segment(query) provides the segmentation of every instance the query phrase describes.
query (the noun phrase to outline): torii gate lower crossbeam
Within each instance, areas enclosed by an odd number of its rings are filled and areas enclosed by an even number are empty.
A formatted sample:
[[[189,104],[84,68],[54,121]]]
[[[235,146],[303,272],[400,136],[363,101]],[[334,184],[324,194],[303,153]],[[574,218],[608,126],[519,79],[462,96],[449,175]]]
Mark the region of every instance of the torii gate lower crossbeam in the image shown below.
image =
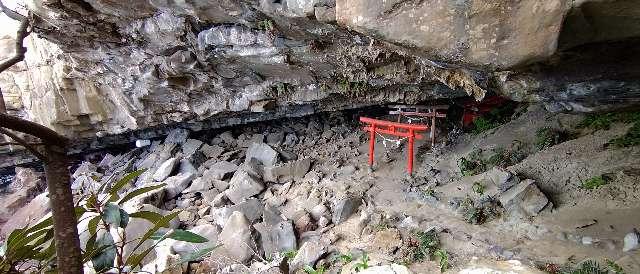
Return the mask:
[[[369,151],[369,166],[372,167],[374,162],[375,134],[378,133],[386,134],[408,138],[408,155],[407,170],[410,176],[412,174],[413,166],[414,143],[415,139],[422,139],[422,135],[415,133],[421,131],[426,131],[430,126],[419,124],[408,124],[374,119],[366,117],[360,117],[360,121],[367,124],[364,128],[364,130],[369,132],[370,136]]]

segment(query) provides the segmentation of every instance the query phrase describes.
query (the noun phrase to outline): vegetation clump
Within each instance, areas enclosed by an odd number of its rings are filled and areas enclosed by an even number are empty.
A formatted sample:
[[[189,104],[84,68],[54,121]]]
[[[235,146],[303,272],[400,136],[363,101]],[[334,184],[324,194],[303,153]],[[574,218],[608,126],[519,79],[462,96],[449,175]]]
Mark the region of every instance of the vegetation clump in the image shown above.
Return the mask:
[[[415,235],[417,239],[413,244],[414,246],[412,252],[412,261],[416,262],[420,262],[426,259],[431,260],[435,258],[439,263],[441,272],[445,271],[450,267],[449,260],[449,256],[447,252],[440,247],[440,242],[437,233],[434,229],[425,232],[423,231],[417,232]]]
[[[606,261],[606,265],[604,266],[593,260],[587,260],[583,262],[576,266],[560,266],[556,264],[547,264],[541,268],[546,272],[550,274],[627,274],[618,264],[608,259]]]
[[[535,148],[539,151],[545,149],[572,139],[574,139],[574,135],[567,132],[552,128],[548,127],[544,127],[537,130],[536,133],[535,144],[534,142]]]
[[[606,130],[610,129],[612,123],[617,122],[632,123],[633,125],[623,136],[610,140],[608,144],[618,148],[640,145],[640,111],[631,111],[629,112],[616,112],[601,114],[589,114],[578,124],[578,128],[588,128],[596,130]]]
[[[484,197],[476,201],[469,197],[467,197],[461,201],[459,205],[459,211],[462,215],[465,221],[470,224],[479,225],[484,223],[500,215],[500,207],[495,199],[490,197]]]
[[[479,117],[473,121],[472,133],[477,135],[483,132],[497,127],[510,121],[514,115],[518,103],[510,102],[503,105],[492,110],[488,113],[482,117]]]
[[[591,190],[599,188],[601,186],[608,184],[611,179],[609,176],[605,175],[599,175],[601,176],[596,176],[588,179],[583,182],[582,182],[581,186],[582,188]]]
[[[479,174],[497,166],[500,167],[507,167],[518,163],[525,159],[527,155],[520,141],[516,141],[507,148],[498,147],[491,150],[489,156],[480,149],[475,149],[465,157],[461,157],[458,161],[458,166],[463,176],[471,176]]]

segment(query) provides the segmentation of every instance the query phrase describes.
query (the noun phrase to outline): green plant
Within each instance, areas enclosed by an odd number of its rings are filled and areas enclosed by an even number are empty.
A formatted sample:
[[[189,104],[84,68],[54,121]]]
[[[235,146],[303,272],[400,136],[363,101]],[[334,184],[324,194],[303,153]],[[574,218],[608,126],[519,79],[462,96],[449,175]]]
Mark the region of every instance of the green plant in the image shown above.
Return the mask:
[[[609,143],[615,147],[621,148],[625,147],[629,147],[633,146],[640,145],[640,122],[636,122],[623,136],[610,140]]]
[[[413,257],[412,255],[414,261],[422,261],[426,259],[430,259],[431,257],[438,248],[440,244],[438,236],[436,230],[430,230],[425,232],[417,232],[416,235],[418,241],[416,246],[413,250]]]
[[[361,257],[359,262],[357,262],[354,266],[354,270],[357,272],[359,272],[365,269],[369,268],[369,258],[367,254],[365,253],[363,253]]]
[[[288,260],[293,260],[293,258],[295,258],[297,254],[297,250],[290,250],[288,251],[287,251],[283,254],[285,258],[290,259]]]
[[[474,182],[472,186],[472,190],[476,193],[480,195],[483,195],[485,190],[485,186],[482,183],[478,182]]]
[[[612,123],[618,121],[616,113],[607,113],[605,114],[589,114],[576,126],[579,128],[590,128],[596,130],[609,129],[611,124]]]
[[[467,157],[461,157],[458,161],[458,166],[463,176],[472,176],[483,172],[486,170],[486,166],[484,162],[481,158],[482,150],[477,149],[469,153]]]
[[[605,261],[607,265],[611,272],[612,272],[615,274],[625,274],[625,272],[622,267],[621,267],[617,264],[611,260],[607,259]]]
[[[273,21],[269,19],[258,21],[257,28],[264,31],[270,31],[274,30]]]
[[[476,135],[499,126],[500,124],[496,122],[490,121],[489,119],[482,117],[477,117],[473,122],[473,126],[472,133]]]
[[[443,249],[439,249],[434,252],[434,256],[438,259],[438,262],[440,267],[440,271],[443,272],[447,271],[450,266],[449,261],[449,257],[447,252]]]
[[[601,176],[596,176],[586,180],[587,181],[582,182],[581,188],[588,189],[590,190],[598,188],[601,186],[608,184],[608,180],[607,176],[599,175]]]
[[[581,264],[575,269],[574,269],[569,272],[564,272],[567,274],[608,274],[609,272],[606,268],[601,266],[596,262],[592,260],[587,260]]]
[[[483,117],[479,117],[474,120],[473,123],[472,133],[476,135],[488,130],[495,128],[509,121],[515,113],[515,109],[517,108],[517,103],[512,102],[508,102],[498,107],[493,109],[488,113],[486,113]]]
[[[79,233],[88,231],[89,237],[82,254],[84,262],[91,261],[95,271],[99,273],[114,271],[118,273],[124,273],[126,269],[133,270],[140,266],[143,259],[162,241],[169,238],[180,241],[195,243],[206,243],[207,239],[194,233],[179,229],[164,229],[169,227],[169,222],[177,216],[180,211],[176,211],[164,216],[155,212],[143,211],[129,213],[121,208],[124,203],[136,197],[165,186],[161,184],[135,189],[121,196],[120,191],[134,179],[145,171],[139,170],[125,175],[123,178],[112,184],[110,180],[106,180],[100,187],[87,193],[81,200],[76,208],[76,214],[78,221],[89,220],[87,230]],[[4,243],[1,254],[0,269],[15,269],[17,265],[31,262],[45,269],[55,257],[53,244],[49,240],[53,231],[51,216],[32,227],[13,231]],[[144,235],[135,239],[126,239],[126,231],[130,218],[142,218],[154,224]],[[212,251],[215,247],[211,246],[189,255],[182,259],[196,260]],[[124,250],[126,244],[135,244],[129,253],[125,259]],[[142,250],[143,242],[148,240],[154,240],[154,244]],[[115,230],[121,240],[117,242],[113,239],[111,232]]]
[[[316,269],[315,270],[312,266],[306,265],[303,268],[304,272],[308,274],[322,274],[326,271],[325,270],[323,266],[320,266]]]
[[[475,207],[475,203],[470,197],[466,197],[459,206],[462,212],[463,217],[466,222],[470,224],[481,224],[485,222],[487,218],[482,207]]]
[[[430,196],[434,197],[435,195],[435,191],[433,187],[427,187],[423,192],[425,196]]]

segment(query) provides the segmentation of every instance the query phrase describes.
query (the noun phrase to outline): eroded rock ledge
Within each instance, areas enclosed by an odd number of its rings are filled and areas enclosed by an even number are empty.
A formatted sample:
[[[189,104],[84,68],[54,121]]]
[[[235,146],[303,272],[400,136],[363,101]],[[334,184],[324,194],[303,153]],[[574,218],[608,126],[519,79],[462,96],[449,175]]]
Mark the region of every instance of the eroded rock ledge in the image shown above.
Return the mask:
[[[23,107],[31,118],[70,136],[87,138],[98,133],[113,134],[188,121],[203,121],[300,105],[310,105],[318,109],[345,108],[356,105],[396,102],[413,103],[426,100],[472,95],[482,99],[486,91],[494,91],[521,101],[544,101],[555,110],[594,111],[603,106],[621,104],[609,98],[627,98],[630,106],[638,102],[639,61],[619,53],[605,61],[623,69],[620,73],[602,69],[598,60],[614,40],[632,49],[640,30],[634,24],[640,17],[640,7],[632,1],[595,1],[531,0],[509,3],[502,1],[426,1],[294,0],[272,1],[161,1],[48,0],[27,2],[26,7],[34,13],[37,37],[30,37],[27,60],[23,66],[3,75],[2,88],[10,93],[15,108]],[[591,47],[592,51],[583,51],[580,47]]]

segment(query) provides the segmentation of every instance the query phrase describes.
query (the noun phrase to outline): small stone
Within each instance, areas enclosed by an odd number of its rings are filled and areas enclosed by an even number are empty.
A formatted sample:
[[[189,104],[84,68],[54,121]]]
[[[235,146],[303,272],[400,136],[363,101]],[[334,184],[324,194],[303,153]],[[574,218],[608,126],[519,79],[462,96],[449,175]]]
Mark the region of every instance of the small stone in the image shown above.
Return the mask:
[[[223,206],[227,203],[228,199],[225,192],[222,192],[217,195],[216,195],[211,203],[212,206],[215,207],[219,207]]]
[[[212,188],[213,187],[211,183],[207,182],[208,181],[201,177],[194,179],[190,186],[183,191],[183,193],[187,193],[200,192],[206,191]]]
[[[227,131],[222,133],[217,137],[220,137],[225,144],[234,145],[236,144],[236,140],[235,139],[230,131]]]
[[[198,211],[198,216],[205,216],[209,214],[211,207],[212,206],[205,206],[199,210]]]
[[[211,179],[216,179],[220,180],[224,178],[227,174],[231,174],[235,172],[238,168],[238,166],[232,163],[225,161],[221,161],[216,163],[211,166],[204,172],[203,176],[204,176]]]
[[[186,210],[182,210],[178,215],[178,220],[179,218],[180,222],[186,223],[189,223],[195,220],[196,217],[194,213]]]
[[[221,180],[213,180],[213,185],[217,190],[221,191],[225,191],[229,187],[229,183],[225,181]]]
[[[213,145],[203,144],[200,148],[200,150],[206,157],[215,159],[217,158],[224,153],[224,148],[221,147],[217,145]]]
[[[329,210],[324,204],[318,204],[311,209],[310,213],[312,217],[316,220],[320,220],[319,219],[327,214],[328,214]]]
[[[201,195],[205,203],[211,204],[220,193],[217,189],[213,189],[209,190],[201,192]]]
[[[270,145],[277,146],[281,144],[284,138],[284,133],[283,131],[279,131],[274,133],[269,133],[266,137],[266,143]]]
[[[179,173],[179,174],[168,178],[163,182],[167,184],[165,188],[164,188],[167,199],[173,199],[184,190],[187,188],[195,176],[195,173]]]
[[[346,176],[353,175],[357,169],[355,166],[351,165],[346,165],[348,166],[344,166],[341,168],[340,169],[338,173],[343,176]]]
[[[315,18],[320,22],[328,23],[335,22],[336,20],[336,11],[335,7],[315,7],[314,11],[315,15]]]
[[[292,146],[296,145],[299,139],[298,138],[295,133],[290,133],[286,135],[285,140],[282,145],[285,146]]]
[[[594,239],[593,238],[588,236],[583,236],[585,237],[582,237],[581,241],[583,245],[592,245],[594,243]]]
[[[135,145],[138,149],[139,148],[151,145],[151,140],[136,140]]]
[[[627,252],[632,251],[639,248],[640,242],[640,235],[636,229],[633,230],[633,231],[625,235],[624,239],[623,252]]]
[[[174,157],[169,159],[165,161],[161,164],[153,175],[153,179],[156,181],[162,181],[166,179],[171,173],[174,169],[177,163],[178,163],[178,159]]]

